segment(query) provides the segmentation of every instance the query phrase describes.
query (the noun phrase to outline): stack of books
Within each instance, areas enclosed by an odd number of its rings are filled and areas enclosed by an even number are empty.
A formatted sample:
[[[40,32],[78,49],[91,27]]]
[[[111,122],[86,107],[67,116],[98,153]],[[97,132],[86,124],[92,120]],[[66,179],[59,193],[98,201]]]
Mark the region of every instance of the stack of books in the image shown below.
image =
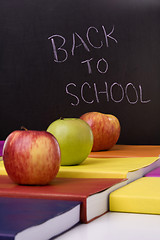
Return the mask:
[[[25,186],[14,184],[7,174],[2,160],[0,163],[0,206],[1,210],[0,221],[0,239],[15,239],[19,240],[38,239],[40,240],[53,238],[66,231],[78,224],[85,223],[87,224],[97,218],[109,211],[126,212],[145,213],[160,214],[160,188],[160,160],[159,155],[160,151],[160,147],[154,146],[138,146],[116,145],[111,151],[92,153],[82,164],[74,166],[61,166],[58,175],[49,185],[43,186]],[[149,154],[146,154],[147,150]]]

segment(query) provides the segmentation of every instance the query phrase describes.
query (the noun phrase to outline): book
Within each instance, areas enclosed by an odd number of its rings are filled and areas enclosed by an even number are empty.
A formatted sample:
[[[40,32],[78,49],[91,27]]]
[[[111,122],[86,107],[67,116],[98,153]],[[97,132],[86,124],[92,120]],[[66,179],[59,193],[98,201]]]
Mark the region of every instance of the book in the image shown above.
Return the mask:
[[[4,143],[4,141],[0,141],[0,158],[2,156],[2,152]]]
[[[146,174],[145,173],[145,177],[160,177],[160,167],[159,167],[155,169]]]
[[[148,173],[158,167],[160,167],[160,158],[156,157],[138,157],[136,158],[87,158],[85,161],[78,165],[72,166],[61,166],[57,175],[58,178],[116,178],[127,179],[128,183],[146,175]],[[5,169],[3,161],[0,161],[0,174],[3,175],[7,175],[7,173]]]
[[[7,174],[4,164],[2,157],[0,157],[0,175],[7,175]]]
[[[80,202],[72,201],[55,200],[41,199],[34,199],[14,198],[0,197],[0,239],[4,239],[26,240],[32,239],[45,240],[50,239],[64,232],[72,227],[77,224],[80,220]]]
[[[91,152],[88,157],[97,157],[101,158],[112,157],[159,157],[160,155],[160,146],[156,145],[117,145],[119,144],[115,145],[110,150],[104,151],[95,152]]]
[[[160,214],[160,178],[158,177],[143,177],[111,193],[109,199],[109,207],[110,211],[123,212],[141,213],[150,214]]]
[[[108,201],[110,192],[114,191],[114,190],[127,184],[127,179],[86,179],[74,178],[76,179],[70,178],[55,178],[49,185],[43,186],[28,186],[18,185],[12,182],[9,177],[5,175],[0,175],[0,197],[9,197],[43,199],[65,200],[74,201],[79,201],[82,203],[81,206],[80,219],[82,223],[87,223],[102,215],[108,211],[108,207],[109,205]]]
[[[160,159],[157,157],[141,157],[137,158],[88,158],[83,162],[79,165],[71,166],[61,166],[59,171],[57,175],[58,177],[83,178],[126,178],[128,179],[128,183],[141,177],[155,168],[160,166]]]

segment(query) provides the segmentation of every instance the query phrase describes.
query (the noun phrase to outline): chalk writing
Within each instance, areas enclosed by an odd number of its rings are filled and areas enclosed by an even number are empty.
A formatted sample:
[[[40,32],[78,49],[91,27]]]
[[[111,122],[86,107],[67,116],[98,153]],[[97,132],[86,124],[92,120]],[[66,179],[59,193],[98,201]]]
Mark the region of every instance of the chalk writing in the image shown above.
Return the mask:
[[[104,27],[102,24],[101,29],[103,33],[103,38],[100,42],[99,46],[95,46],[91,38],[91,31],[92,33],[92,39],[93,37],[93,31],[94,31],[96,35],[95,34],[94,39],[98,33],[99,35],[99,30],[95,27],[94,26],[90,26],[87,30],[85,35],[85,39],[82,38],[79,33],[76,32],[72,33],[72,45],[71,49],[66,49],[66,39],[64,36],[56,34],[49,37],[48,36],[48,40],[50,40],[52,45],[54,61],[58,63],[62,63],[66,61],[67,60],[69,56],[75,56],[76,53],[76,49],[82,47],[85,51],[90,52],[92,48],[97,49],[99,49],[103,47],[104,46],[108,48],[110,45],[110,41],[112,41],[116,43],[118,43],[117,39],[111,35],[114,33],[114,27],[113,25],[112,30],[107,32],[105,26]],[[61,56],[61,54],[63,51],[63,56]]]
[[[107,82],[104,82],[104,90],[99,92],[97,83],[89,84],[88,82],[84,82],[80,87],[80,92],[78,96],[74,91],[74,90],[79,87],[74,83],[70,83],[66,85],[66,93],[72,97],[71,101],[71,105],[74,106],[78,106],[80,103],[80,101],[84,102],[87,104],[100,103],[100,95],[104,94],[105,96],[105,101],[108,102],[112,101],[112,102],[116,103],[120,103],[125,100],[127,100],[129,104],[135,104],[139,102],[143,104],[149,103],[151,101],[150,99],[146,100],[143,99],[144,93],[141,85],[136,86],[135,87],[133,83],[128,83],[124,86],[123,86],[119,83],[115,82],[110,86],[109,87]],[[119,88],[120,91],[118,97],[114,92],[114,88]],[[129,94],[128,88],[131,88],[132,92],[130,92]],[[90,94],[85,94],[86,91],[90,91]],[[133,96],[132,91],[134,93],[135,99],[130,99],[134,97]],[[83,96],[87,95],[87,98]],[[93,97],[91,99],[91,96],[95,96]]]
[[[116,81],[109,86],[107,82],[104,82],[104,90],[98,91],[98,83],[93,83],[91,84],[86,81],[79,88],[76,83],[72,82],[68,83],[65,90],[67,95],[71,97],[71,106],[78,106],[82,102],[87,104],[100,103],[101,95],[105,96],[105,101],[108,102],[120,103],[125,100],[130,104],[133,105],[139,102],[143,104],[149,103],[151,101],[150,99],[146,100],[143,99],[144,93],[141,85],[136,86],[130,82],[124,86]],[[82,50],[86,52],[92,53],[92,49],[101,49],[102,47],[109,48],[111,43],[116,45],[119,41],[113,36],[115,30],[114,25],[110,31],[106,30],[105,26],[103,25],[98,29],[94,26],[89,26],[83,37],[77,32],[72,33],[71,38],[71,48],[67,50],[66,39],[64,36],[56,34],[49,37],[48,40],[50,40],[52,45],[53,55],[54,62],[58,63],[62,63],[68,60],[69,57],[73,57],[77,54]],[[107,74],[109,67],[108,61],[103,57],[97,60],[92,57],[79,61],[85,68],[88,74],[93,74],[93,65],[99,74]],[[94,39],[98,37],[98,43],[94,44]],[[75,93],[74,89],[79,90],[79,96]],[[87,94],[89,92],[92,94]]]
[[[93,27],[89,27],[86,34],[86,37],[90,46],[94,48],[98,48],[96,49],[102,48],[103,44],[103,43],[104,42],[100,41],[100,45],[98,46],[96,46],[91,42],[90,35],[91,30],[95,30],[97,34],[99,31],[96,29],[98,28],[96,28],[92,26]]]
[[[106,59],[102,58],[100,59],[99,59],[96,65],[97,69],[98,72],[102,74],[105,74],[108,70],[108,61],[107,63]],[[93,58],[92,57],[91,59],[87,59],[87,60],[80,62],[83,64],[87,63],[86,64],[88,71],[89,74],[92,74],[91,60],[92,62]]]

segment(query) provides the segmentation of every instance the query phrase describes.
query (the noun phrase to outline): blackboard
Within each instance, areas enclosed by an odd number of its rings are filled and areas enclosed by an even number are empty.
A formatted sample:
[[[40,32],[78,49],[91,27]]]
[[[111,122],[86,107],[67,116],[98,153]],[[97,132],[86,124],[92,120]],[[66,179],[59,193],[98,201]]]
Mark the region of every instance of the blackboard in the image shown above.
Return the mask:
[[[46,130],[51,122],[61,117],[78,117],[85,112],[96,111],[112,114],[119,118],[121,125],[121,134],[119,144],[160,144],[160,23],[160,0],[65,0],[0,0],[0,127],[0,140],[5,139],[9,133],[24,126],[29,129]]]

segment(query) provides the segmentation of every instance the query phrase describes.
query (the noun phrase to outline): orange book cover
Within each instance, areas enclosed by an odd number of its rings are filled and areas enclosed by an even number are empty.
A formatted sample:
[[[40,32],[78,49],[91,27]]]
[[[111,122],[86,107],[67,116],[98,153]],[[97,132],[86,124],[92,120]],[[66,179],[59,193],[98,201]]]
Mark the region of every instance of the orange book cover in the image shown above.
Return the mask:
[[[104,151],[95,152],[91,152],[88,157],[92,158],[96,157],[100,158],[113,157],[150,157],[159,157],[160,155],[160,146],[158,145],[118,145],[118,144],[114,146],[110,150]]]

